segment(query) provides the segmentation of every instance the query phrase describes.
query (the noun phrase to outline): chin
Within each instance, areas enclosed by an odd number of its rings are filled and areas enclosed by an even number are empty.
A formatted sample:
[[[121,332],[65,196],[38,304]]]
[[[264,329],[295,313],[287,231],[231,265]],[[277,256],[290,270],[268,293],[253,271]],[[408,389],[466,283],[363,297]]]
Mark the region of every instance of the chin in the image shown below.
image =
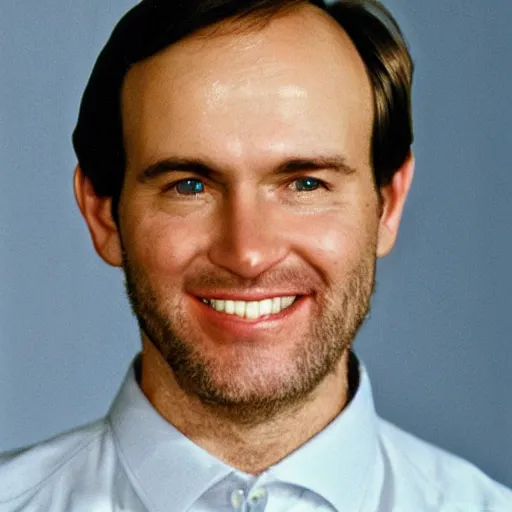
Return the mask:
[[[221,347],[216,350],[203,350],[197,345],[189,346],[186,355],[181,349],[177,358],[177,352],[165,354],[165,358],[174,374],[179,385],[188,395],[197,397],[202,403],[223,408],[234,408],[248,415],[250,410],[286,408],[305,400],[317,387],[333,369],[339,358],[334,359],[331,364],[311,364],[309,353],[304,346],[296,343],[293,347],[282,347],[278,350],[265,349],[254,345],[242,344],[237,346]]]

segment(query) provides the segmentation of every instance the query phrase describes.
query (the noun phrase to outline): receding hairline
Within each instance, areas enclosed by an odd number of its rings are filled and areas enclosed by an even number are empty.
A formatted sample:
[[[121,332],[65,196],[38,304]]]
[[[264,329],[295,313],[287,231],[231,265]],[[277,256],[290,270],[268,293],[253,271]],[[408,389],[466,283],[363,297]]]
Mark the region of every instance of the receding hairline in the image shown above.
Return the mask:
[[[364,76],[370,92],[372,88],[367,68],[364,61],[352,39],[343,27],[328,13],[307,0],[290,0],[289,3],[271,8],[266,8],[224,19],[212,25],[201,28],[174,42],[169,44],[153,54],[132,64],[125,74],[121,84],[121,102],[125,92],[128,79],[132,72],[159,57],[163,56],[172,49],[186,48],[193,44],[192,53],[196,54],[204,48],[209,50],[209,46],[215,38],[220,40],[262,32],[273,23],[291,15],[295,17],[304,19],[304,24],[311,20],[311,15],[325,24],[324,38],[331,37],[331,41],[336,39],[345,55],[349,56]],[[316,32],[315,39],[322,39],[321,33]]]
[[[351,38],[345,30],[329,13],[307,0],[289,0],[284,4],[256,8],[252,11],[242,13],[219,21],[211,25],[194,30],[184,37],[169,44],[153,54],[132,64],[123,77],[123,83],[132,68],[164,53],[171,48],[178,47],[192,41],[197,43],[202,42],[206,45],[216,38],[220,39],[262,31],[274,22],[282,18],[293,15],[307,19],[309,13],[313,13],[318,19],[322,19],[326,24],[326,32],[330,30],[332,34],[336,34],[342,38],[344,43],[348,43],[359,57],[360,62],[365,66],[357,49]]]
[[[197,30],[188,35],[187,38],[192,36],[209,38],[218,36],[220,37],[232,34],[248,32],[265,28],[269,24],[276,19],[311,7],[321,12],[323,11],[306,0],[288,0],[286,3],[272,6],[268,6],[262,7],[227,18],[208,26]]]

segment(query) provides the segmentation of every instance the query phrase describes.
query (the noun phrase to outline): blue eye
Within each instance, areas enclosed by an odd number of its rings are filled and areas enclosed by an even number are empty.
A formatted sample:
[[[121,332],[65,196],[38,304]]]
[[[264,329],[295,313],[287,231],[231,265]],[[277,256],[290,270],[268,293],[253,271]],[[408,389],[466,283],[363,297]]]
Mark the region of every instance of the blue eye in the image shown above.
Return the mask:
[[[304,177],[306,178],[301,178],[294,180],[296,181],[293,182],[298,184],[302,182],[304,185],[300,186],[301,185],[297,185],[296,188],[298,192],[311,191],[315,191],[318,187],[323,186],[323,182],[320,180],[310,177]]]
[[[185,179],[177,182],[174,186],[179,194],[186,195],[191,195],[198,194],[204,191],[204,184],[200,180],[190,179]]]

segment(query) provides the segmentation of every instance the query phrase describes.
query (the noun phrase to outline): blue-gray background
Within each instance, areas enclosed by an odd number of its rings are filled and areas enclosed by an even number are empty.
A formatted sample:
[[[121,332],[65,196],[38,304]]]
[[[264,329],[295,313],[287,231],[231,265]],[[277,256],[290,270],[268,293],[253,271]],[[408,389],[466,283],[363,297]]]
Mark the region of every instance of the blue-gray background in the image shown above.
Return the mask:
[[[512,354],[511,331],[512,173],[510,166],[512,143],[512,39],[510,29],[512,6],[508,0],[389,0],[385,2],[402,25],[417,64],[414,92],[417,170],[396,250],[379,264],[377,290],[371,319],[362,330],[356,345],[372,376],[377,407],[380,414],[415,434],[473,461],[492,477],[512,486]],[[41,440],[104,415],[139,344],[138,330],[125,299],[121,272],[106,266],[96,256],[74,202],[71,182],[75,159],[69,142],[82,92],[95,59],[119,15],[134,4],[134,0],[0,0],[0,452]]]

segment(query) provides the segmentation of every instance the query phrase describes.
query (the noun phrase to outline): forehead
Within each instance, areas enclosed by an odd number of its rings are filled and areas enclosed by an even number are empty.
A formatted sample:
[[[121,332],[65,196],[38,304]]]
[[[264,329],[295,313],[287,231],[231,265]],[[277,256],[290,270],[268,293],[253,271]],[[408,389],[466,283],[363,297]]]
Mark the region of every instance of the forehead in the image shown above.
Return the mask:
[[[122,91],[123,125],[128,158],[146,159],[159,156],[161,152],[207,150],[221,144],[230,147],[230,151],[247,154],[252,150],[261,155],[263,151],[294,151],[304,144],[335,150],[334,146],[359,145],[368,153],[373,117],[373,104],[371,88],[363,62],[350,39],[334,20],[314,6],[303,7],[278,16],[265,26],[232,26],[228,22],[180,41],[145,61],[136,64],[127,74]]]

